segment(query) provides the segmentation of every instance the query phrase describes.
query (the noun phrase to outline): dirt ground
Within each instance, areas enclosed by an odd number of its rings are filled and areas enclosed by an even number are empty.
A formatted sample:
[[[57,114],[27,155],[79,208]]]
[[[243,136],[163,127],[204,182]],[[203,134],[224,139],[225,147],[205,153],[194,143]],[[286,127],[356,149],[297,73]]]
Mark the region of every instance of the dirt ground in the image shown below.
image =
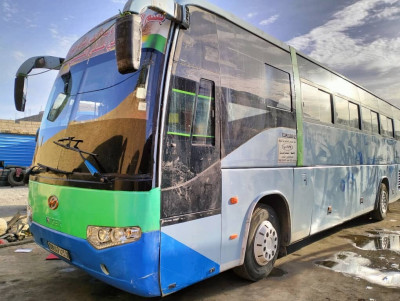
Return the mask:
[[[5,186],[7,187],[0,187],[0,218],[4,218],[4,219],[8,220],[18,212],[18,211],[22,214],[26,214],[26,208],[28,196],[28,187],[26,186],[13,187],[13,188]]]
[[[240,279],[231,271],[227,271],[207,280],[193,285],[163,299],[164,300],[386,300],[400,300],[400,201],[390,205],[388,217],[383,222],[373,222],[368,216],[364,216],[295,244],[289,248],[288,255],[277,260],[276,267],[268,278],[255,283]],[[0,300],[149,300],[131,295],[101,282],[60,260],[45,260],[49,253],[32,243],[22,245],[0,248]],[[16,192],[24,199],[24,188]],[[17,248],[31,252],[25,253],[16,253]],[[0,189],[0,196],[5,190]],[[10,204],[17,207],[22,205]]]

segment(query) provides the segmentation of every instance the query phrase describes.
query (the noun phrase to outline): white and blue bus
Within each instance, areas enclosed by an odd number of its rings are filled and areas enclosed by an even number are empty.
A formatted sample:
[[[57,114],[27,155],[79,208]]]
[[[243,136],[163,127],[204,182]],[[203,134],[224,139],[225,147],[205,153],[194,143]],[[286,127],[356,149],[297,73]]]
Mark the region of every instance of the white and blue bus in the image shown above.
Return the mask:
[[[106,21],[90,31],[74,44],[65,59],[45,56],[31,58],[22,65],[17,74],[15,89],[16,108],[23,111],[25,105],[25,82],[33,68],[60,69],[48,102],[38,136],[37,146],[30,174],[28,210],[31,231],[38,244],[106,283],[141,296],[166,295],[232,268],[246,279],[257,281],[269,274],[279,253],[292,243],[361,215],[369,213],[377,220],[385,218],[389,204],[399,198],[400,110],[360,86],[224,11],[201,0],[129,0],[121,14]]]

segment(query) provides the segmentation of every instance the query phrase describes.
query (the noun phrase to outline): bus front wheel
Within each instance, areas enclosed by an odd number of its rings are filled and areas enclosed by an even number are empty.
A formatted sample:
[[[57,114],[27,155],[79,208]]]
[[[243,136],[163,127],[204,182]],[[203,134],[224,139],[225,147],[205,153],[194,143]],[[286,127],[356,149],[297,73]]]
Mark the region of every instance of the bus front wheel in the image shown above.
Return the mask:
[[[380,221],[384,219],[386,219],[385,218],[387,214],[389,203],[389,195],[387,187],[385,183],[381,183],[380,185],[379,192],[376,209],[371,213],[371,217],[376,220]]]
[[[280,230],[278,217],[274,210],[269,205],[261,204],[256,207],[253,213],[251,221],[247,243],[245,256],[243,265],[235,268],[234,271],[239,276],[252,281],[257,281],[268,276],[272,270],[279,252],[280,236]]]

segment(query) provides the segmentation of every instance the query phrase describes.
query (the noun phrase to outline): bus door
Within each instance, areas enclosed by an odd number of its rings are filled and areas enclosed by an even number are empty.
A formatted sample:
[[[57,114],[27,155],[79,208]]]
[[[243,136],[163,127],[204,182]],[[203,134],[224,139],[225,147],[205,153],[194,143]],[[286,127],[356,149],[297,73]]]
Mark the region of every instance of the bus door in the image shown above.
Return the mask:
[[[212,24],[214,18],[207,17],[208,14],[194,7],[191,11],[191,22],[189,30],[180,30],[172,63],[172,72],[168,89],[168,102],[166,106],[161,167],[161,235],[160,258],[160,282],[163,295],[168,294],[205,278],[213,276],[219,272],[221,235],[221,178],[219,105],[220,85],[218,59],[218,48],[215,24]]]

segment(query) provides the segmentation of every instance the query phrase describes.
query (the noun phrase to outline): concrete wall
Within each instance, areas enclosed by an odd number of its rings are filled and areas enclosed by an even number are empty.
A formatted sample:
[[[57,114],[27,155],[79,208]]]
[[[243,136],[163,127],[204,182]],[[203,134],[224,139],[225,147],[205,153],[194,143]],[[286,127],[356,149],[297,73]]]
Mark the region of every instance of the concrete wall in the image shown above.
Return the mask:
[[[5,120],[0,119],[0,133],[14,134],[25,135],[36,135],[37,130],[40,126],[40,122],[27,121],[23,121]]]

